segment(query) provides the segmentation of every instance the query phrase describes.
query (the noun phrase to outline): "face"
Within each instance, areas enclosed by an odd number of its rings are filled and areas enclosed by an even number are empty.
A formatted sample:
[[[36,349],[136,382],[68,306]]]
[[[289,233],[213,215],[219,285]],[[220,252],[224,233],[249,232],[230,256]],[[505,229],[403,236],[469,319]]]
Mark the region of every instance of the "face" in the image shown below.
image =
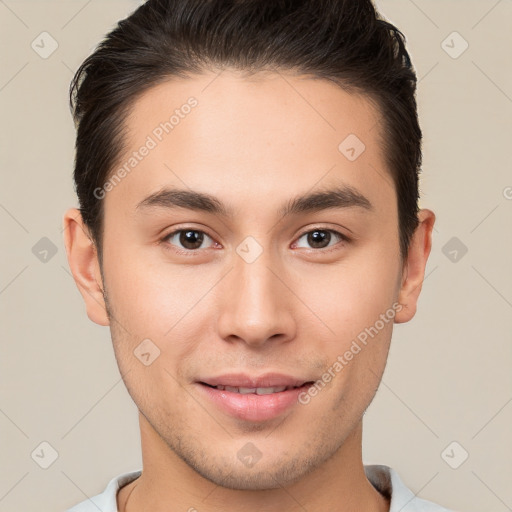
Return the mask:
[[[379,115],[367,98],[348,94],[327,81],[284,74],[262,74],[248,78],[226,71],[162,83],[145,92],[136,102],[127,123],[127,147],[116,170],[127,164],[119,179],[102,188],[104,194],[103,283],[109,316],[104,322],[90,304],[89,316],[99,323],[110,324],[116,358],[128,390],[144,418],[169,449],[201,475],[222,486],[240,489],[276,488],[276,481],[293,482],[330,458],[354,432],[377,389],[385,364],[403,283],[395,190],[379,143]]]

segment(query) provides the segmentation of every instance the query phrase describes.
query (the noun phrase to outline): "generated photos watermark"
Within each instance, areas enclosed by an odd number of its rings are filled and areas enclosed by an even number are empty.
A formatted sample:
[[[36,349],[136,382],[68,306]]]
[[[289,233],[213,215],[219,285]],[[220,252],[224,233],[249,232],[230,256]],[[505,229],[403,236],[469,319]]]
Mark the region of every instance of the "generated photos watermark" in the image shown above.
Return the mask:
[[[112,175],[102,186],[94,189],[93,194],[97,199],[104,199],[107,193],[114,189],[145,157],[149,155],[152,150],[156,148],[166,135],[170,133],[198,104],[198,100],[194,97],[189,97],[187,101],[178,108],[174,110],[174,113],[167,119],[158,124],[147,137],[143,145],[130,156]]]
[[[369,337],[372,339],[391,321],[395,318],[397,312],[400,312],[403,308],[402,304],[396,302],[383,313],[382,313],[372,326],[366,328],[358,334],[356,338],[352,340],[351,347],[341,355],[339,355],[332,365],[324,372],[320,378],[305,391],[301,392],[298,397],[298,402],[303,405],[309,404],[312,398],[316,396],[326,385],[333,380],[354,357],[355,355],[359,354],[369,341]]]

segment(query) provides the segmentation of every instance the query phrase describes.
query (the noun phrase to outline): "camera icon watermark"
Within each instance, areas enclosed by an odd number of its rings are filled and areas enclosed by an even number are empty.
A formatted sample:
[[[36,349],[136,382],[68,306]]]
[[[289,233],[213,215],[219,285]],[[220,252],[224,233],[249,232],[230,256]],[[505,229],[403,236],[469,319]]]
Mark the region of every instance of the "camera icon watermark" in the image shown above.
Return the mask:
[[[262,452],[252,443],[248,441],[237,453],[237,457],[243,464],[249,468],[251,468],[260,460],[262,456]]]
[[[349,161],[353,162],[365,151],[366,147],[364,143],[354,134],[350,134],[339,144],[338,149]]]
[[[43,440],[31,453],[31,458],[43,469],[47,469],[58,459],[59,455],[58,453],[49,442]]]
[[[452,59],[456,59],[460,57],[469,47],[469,43],[463,38],[461,34],[456,31],[454,31],[447,36],[442,42],[441,47]]]
[[[238,255],[248,263],[252,263],[262,254],[263,250],[262,246],[252,236],[248,236],[237,246],[236,251]]]
[[[57,41],[47,32],[43,31],[33,40],[31,44],[31,48],[43,59],[47,59],[56,51],[59,46]]]
[[[452,441],[441,453],[441,458],[453,469],[457,469],[469,458],[469,454],[461,444],[456,441]]]
[[[467,247],[460,239],[456,237],[452,237],[442,248],[442,252],[448,259],[454,263],[458,263],[464,256],[468,251]]]
[[[43,263],[47,263],[57,253],[58,249],[56,245],[52,241],[46,237],[42,237],[32,248],[32,253]]]
[[[153,341],[149,339],[144,339],[134,350],[134,355],[146,366],[150,365],[159,357],[161,352],[157,345]]]

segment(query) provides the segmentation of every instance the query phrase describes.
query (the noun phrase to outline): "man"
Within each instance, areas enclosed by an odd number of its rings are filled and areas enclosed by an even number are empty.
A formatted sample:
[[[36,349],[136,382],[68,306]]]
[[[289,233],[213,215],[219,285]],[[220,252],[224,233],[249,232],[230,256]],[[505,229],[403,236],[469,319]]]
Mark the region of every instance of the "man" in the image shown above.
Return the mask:
[[[414,315],[431,246],[434,212],[417,208],[421,145],[415,98],[415,78],[401,32],[378,16],[369,0],[272,1],[264,0],[149,0],[115,28],[79,69],[71,86],[71,102],[77,129],[75,179],[81,209],[70,209],[64,216],[65,241],[70,267],[92,322],[110,327],[116,359],[127,389],[139,409],[143,468],[113,478],[103,493],[70,509],[74,512],[212,511],[447,511],[436,504],[415,497],[391,467],[362,464],[362,417],[377,391],[385,366],[394,323],[408,322]]]

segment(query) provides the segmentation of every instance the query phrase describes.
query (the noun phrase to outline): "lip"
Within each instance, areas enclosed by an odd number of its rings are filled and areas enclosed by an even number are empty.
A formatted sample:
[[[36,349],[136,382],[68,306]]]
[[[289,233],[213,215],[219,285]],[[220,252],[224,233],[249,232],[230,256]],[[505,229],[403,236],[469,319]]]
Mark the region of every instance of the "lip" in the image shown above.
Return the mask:
[[[243,374],[229,374],[216,377],[202,379],[196,383],[200,391],[208,401],[212,403],[223,412],[231,416],[245,421],[258,422],[268,421],[279,416],[298,403],[298,396],[312,385],[315,380],[307,380],[275,373],[270,373],[257,377],[253,377]],[[300,386],[295,388],[269,394],[259,395],[253,393],[243,394],[226,390],[220,390],[209,386],[225,386],[254,388],[263,387]]]

